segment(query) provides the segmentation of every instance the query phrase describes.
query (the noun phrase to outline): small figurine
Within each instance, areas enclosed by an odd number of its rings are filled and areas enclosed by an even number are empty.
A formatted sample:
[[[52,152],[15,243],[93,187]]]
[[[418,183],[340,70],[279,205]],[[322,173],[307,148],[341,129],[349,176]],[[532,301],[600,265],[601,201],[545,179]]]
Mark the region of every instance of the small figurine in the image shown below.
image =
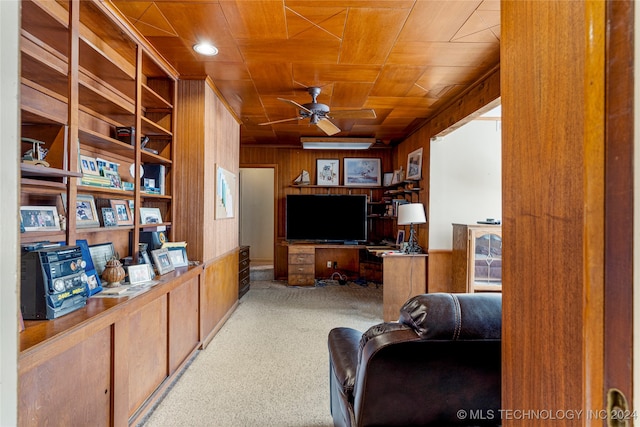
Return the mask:
[[[22,158],[22,162],[27,163],[48,167],[51,165],[44,160],[49,150],[44,148],[43,145],[46,144],[42,141],[37,140],[23,137],[21,138],[22,142],[27,142],[32,144],[32,148],[23,154]]]

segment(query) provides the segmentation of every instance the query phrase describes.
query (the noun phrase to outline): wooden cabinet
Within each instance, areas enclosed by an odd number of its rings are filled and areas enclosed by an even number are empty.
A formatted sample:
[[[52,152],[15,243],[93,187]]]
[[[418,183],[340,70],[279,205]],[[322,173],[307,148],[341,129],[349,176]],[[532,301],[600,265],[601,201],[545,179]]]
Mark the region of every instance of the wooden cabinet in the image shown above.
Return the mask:
[[[202,267],[184,267],[160,277],[159,283],[146,292],[132,298],[90,298],[86,307],[54,320],[46,321],[25,321],[27,329],[20,334],[18,405],[19,425],[43,425],[55,420],[54,425],[137,425],[196,351],[199,345],[199,290]]]
[[[315,283],[315,245],[288,245],[288,284],[293,286],[297,285],[302,286],[313,286]]]
[[[452,253],[452,279],[454,292],[469,292],[492,291],[500,292],[502,288],[502,234],[500,225],[477,225],[453,224]]]
[[[400,308],[410,297],[428,292],[427,291],[427,254],[418,254],[414,255],[387,255],[383,256],[383,319],[385,322],[398,320]]]
[[[21,234],[21,242],[26,243],[48,240],[74,244],[77,239],[86,239],[90,244],[112,242],[120,256],[135,255],[141,225],[139,207],[159,207],[165,227],[170,227],[173,216],[171,169],[173,153],[174,105],[177,73],[147,50],[131,31],[113,16],[103,2],[74,0],[63,2],[24,0],[22,4],[21,39],[21,153],[34,148],[34,140],[42,142],[40,148],[47,151],[45,159],[49,166],[21,163],[21,206],[55,206],[60,218],[60,230],[28,231]],[[123,200],[133,208],[127,225],[106,228],[102,226],[102,207],[110,207],[110,200]],[[158,164],[163,172],[154,185],[165,190],[152,192],[141,187],[142,169],[148,165],[151,171]],[[82,205],[79,196],[92,198],[96,208],[86,211],[91,221],[76,215]],[[117,128],[132,128],[128,137],[117,136]]]
[[[250,288],[250,246],[241,246],[239,250],[239,278],[238,276],[239,284],[238,286],[239,292],[238,298],[241,298]]]

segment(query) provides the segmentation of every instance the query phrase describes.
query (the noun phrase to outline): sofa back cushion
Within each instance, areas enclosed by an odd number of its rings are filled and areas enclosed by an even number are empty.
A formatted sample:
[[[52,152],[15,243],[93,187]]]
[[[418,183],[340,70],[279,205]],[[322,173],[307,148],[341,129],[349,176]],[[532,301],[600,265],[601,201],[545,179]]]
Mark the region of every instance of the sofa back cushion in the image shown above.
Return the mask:
[[[399,322],[412,328],[421,339],[448,340],[501,340],[501,335],[502,297],[501,293],[472,293],[466,294],[432,293],[418,295],[408,300],[401,308]]]

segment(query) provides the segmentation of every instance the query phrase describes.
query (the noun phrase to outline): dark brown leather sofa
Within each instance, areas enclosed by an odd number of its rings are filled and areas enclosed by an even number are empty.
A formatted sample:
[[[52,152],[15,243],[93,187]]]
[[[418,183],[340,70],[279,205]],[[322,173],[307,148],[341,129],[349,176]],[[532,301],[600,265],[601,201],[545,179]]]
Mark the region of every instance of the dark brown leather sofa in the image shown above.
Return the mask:
[[[401,309],[398,322],[381,323],[372,327],[364,333],[348,328],[334,328],[329,333],[331,411],[335,426],[500,426],[501,379],[501,294],[487,293],[463,294],[432,293],[416,296],[407,301]]]

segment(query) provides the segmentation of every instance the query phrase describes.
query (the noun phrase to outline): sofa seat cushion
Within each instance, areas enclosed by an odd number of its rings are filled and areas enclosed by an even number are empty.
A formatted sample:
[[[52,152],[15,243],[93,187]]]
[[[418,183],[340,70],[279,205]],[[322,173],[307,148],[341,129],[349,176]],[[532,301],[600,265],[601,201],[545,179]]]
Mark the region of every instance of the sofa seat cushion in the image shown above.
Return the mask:
[[[410,327],[423,339],[450,340],[474,340],[501,339],[501,311],[502,295],[498,293],[452,294],[448,293],[433,293],[431,294],[422,294],[411,298],[401,307],[399,322]]]

